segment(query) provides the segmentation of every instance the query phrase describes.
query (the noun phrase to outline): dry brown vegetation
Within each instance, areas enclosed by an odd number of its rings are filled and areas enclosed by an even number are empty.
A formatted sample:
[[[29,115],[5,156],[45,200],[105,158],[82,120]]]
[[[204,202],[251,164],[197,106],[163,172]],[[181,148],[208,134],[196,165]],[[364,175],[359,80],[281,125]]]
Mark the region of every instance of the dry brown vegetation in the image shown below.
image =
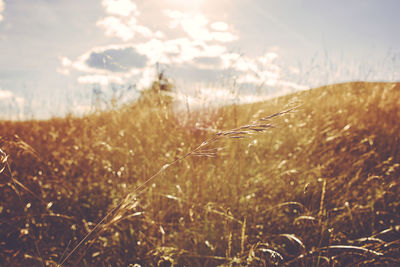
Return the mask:
[[[139,266],[274,266],[312,266],[399,265],[400,243],[400,85],[392,83],[366,83],[358,82],[328,86],[250,105],[231,106],[203,113],[176,115],[169,108],[169,102],[156,94],[149,94],[138,103],[80,118],[70,117],[46,121],[0,122],[0,187],[0,266]],[[296,110],[278,113],[298,105]]]

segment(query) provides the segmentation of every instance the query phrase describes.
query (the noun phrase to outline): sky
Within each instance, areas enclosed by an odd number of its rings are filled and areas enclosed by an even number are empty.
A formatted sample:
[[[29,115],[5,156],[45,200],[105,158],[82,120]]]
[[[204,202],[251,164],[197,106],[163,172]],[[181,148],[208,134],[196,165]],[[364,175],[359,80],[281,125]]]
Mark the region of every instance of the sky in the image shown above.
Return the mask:
[[[148,88],[161,70],[175,85],[173,93],[176,100],[197,108],[215,105],[251,102],[332,83],[351,81],[400,81],[400,37],[398,30],[400,23],[400,0],[339,0],[335,1],[299,0],[87,0],[0,0],[0,119],[48,118],[54,116],[63,116],[68,113],[83,114],[94,108],[94,99],[116,97],[122,102],[132,101],[140,95],[140,91]]]

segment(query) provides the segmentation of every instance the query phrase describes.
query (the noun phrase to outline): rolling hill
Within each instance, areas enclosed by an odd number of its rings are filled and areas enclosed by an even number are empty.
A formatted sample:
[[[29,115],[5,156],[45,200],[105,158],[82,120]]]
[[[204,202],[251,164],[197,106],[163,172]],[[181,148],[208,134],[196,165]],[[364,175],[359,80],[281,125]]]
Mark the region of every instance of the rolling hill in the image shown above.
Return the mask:
[[[0,122],[0,178],[0,265],[31,266],[139,266],[244,266],[313,266],[398,265],[400,252],[400,108],[400,83],[378,83],[354,82],[326,86],[285,96],[259,103],[230,106],[208,111],[176,114],[160,96],[152,95],[145,101],[79,118],[70,116],[46,121]]]

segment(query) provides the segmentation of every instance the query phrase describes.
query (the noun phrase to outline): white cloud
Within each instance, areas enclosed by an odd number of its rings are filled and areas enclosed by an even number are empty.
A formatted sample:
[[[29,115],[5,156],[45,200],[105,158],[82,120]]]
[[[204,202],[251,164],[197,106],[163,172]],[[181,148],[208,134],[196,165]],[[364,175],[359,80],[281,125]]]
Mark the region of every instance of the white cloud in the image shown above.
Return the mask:
[[[216,41],[225,43],[228,42],[232,42],[238,39],[239,38],[235,35],[229,32],[212,32],[212,38]]]
[[[176,28],[180,26],[187,36],[188,36],[194,40],[205,41],[231,42],[237,40],[238,40],[238,36],[229,31],[229,25],[225,22],[221,21],[217,21],[210,24],[208,20],[204,14],[200,13],[192,14],[194,13],[186,13],[175,10],[170,10],[166,9],[168,10],[164,10],[164,14],[171,19],[169,26],[171,28]],[[209,27],[210,28],[215,31],[210,31]]]
[[[178,63],[182,63],[187,62],[191,60],[195,57],[201,54],[202,48],[203,43],[196,42],[185,37],[168,41],[166,42],[178,47],[179,51],[179,53],[178,54],[173,56],[173,61],[177,62]]]
[[[170,45],[165,47],[165,43],[163,41],[156,39],[152,39],[148,41],[147,42],[138,44],[135,46],[138,52],[144,55],[146,55],[149,59],[150,64],[154,64],[158,62],[164,64],[168,64],[171,62],[170,61],[166,55],[165,57],[165,52],[169,49],[173,54],[178,48]]]
[[[104,7],[106,12],[110,14],[122,16],[127,17],[131,15],[135,15],[136,16],[140,13],[138,13],[136,4],[130,0],[102,0],[102,4]]]
[[[215,30],[216,31],[227,31],[229,27],[227,23],[222,21],[219,21],[215,22],[210,25],[211,29]]]
[[[188,14],[184,14],[186,15],[180,20],[180,24],[182,28],[186,33],[190,37],[195,40],[207,41],[211,41],[212,39],[212,34],[207,30],[208,21],[203,14],[198,14],[193,16]]]
[[[14,97],[14,93],[10,91],[6,90],[4,90],[0,89],[0,100],[10,99],[10,98]]]
[[[97,21],[96,25],[100,27],[104,28],[106,36],[115,37],[122,39],[124,41],[128,41],[133,39],[137,33],[146,38],[151,38],[155,36],[163,36],[162,32],[158,31],[154,33],[147,27],[138,23],[137,18],[140,14],[135,3],[129,0],[103,0],[102,3],[104,7],[106,12],[111,15]]]
[[[72,64],[72,62],[69,58],[65,57],[60,57],[61,62],[62,66],[67,67],[71,66]]]
[[[151,79],[155,79],[155,74],[151,71],[156,63],[165,64],[169,66],[181,66],[188,63],[191,69],[194,64],[200,69],[221,68],[219,57],[226,53],[227,47],[222,44],[237,40],[238,38],[233,32],[229,31],[230,27],[227,22],[217,21],[210,23],[207,17],[203,14],[198,12],[191,13],[168,9],[160,8],[161,12],[167,16],[161,16],[158,23],[161,24],[157,31],[153,31],[139,22],[139,12],[136,5],[130,5],[131,1],[125,1],[103,0],[103,5],[108,16],[98,20],[97,25],[105,30],[106,35],[112,37],[116,37],[126,42],[133,41],[125,45],[133,47],[138,53],[147,57],[146,66],[142,67],[140,73],[132,71],[124,75],[123,79],[130,77],[137,76],[139,83],[138,87],[148,85]],[[61,64],[68,65],[72,68],[89,75],[89,77],[83,76],[79,78],[79,83],[90,83],[96,81],[105,85],[106,80],[92,75],[111,75],[106,70],[96,69],[85,64],[94,50],[94,49],[80,56],[76,62],[70,63],[67,61]],[[168,24],[170,28],[178,28],[182,31],[173,31],[173,38],[167,39],[168,37],[164,34],[164,30],[168,31]],[[212,64],[208,64],[195,60],[198,58],[219,58]],[[155,13],[154,9],[148,13],[144,14],[143,18],[153,17]],[[135,35],[140,35],[143,39],[138,39]],[[68,73],[60,69],[60,73]],[[124,74],[120,73],[118,77]],[[125,12],[125,9],[130,10]]]
[[[148,28],[142,25],[138,25],[136,18],[132,17],[128,19],[121,17],[109,16],[97,21],[96,25],[104,28],[106,36],[121,38],[124,42],[130,40],[134,38],[136,33],[138,33],[146,38],[151,38],[154,36],[163,36],[163,33],[159,31],[154,33]]]
[[[138,33],[142,35],[142,36],[146,38],[150,38],[154,35],[152,31],[148,28],[144,26],[140,25],[137,25],[133,27],[133,30]],[[158,34],[163,34],[160,32],[158,32]]]
[[[157,63],[166,64],[178,64],[191,63],[192,60],[199,57],[219,57],[226,53],[227,47],[220,45],[210,45],[205,42],[191,39],[186,37],[183,37],[164,41],[157,39],[152,39],[146,42],[135,45],[135,47],[139,53],[146,55],[149,59],[149,65],[153,65]]]
[[[228,53],[221,56],[224,68],[231,68],[241,72],[257,71],[258,69],[255,63],[255,60],[247,57],[243,55],[236,53]]]
[[[121,18],[116,17],[112,16],[109,16],[97,22],[97,26],[102,26],[105,30],[105,34],[108,36],[113,37],[117,37],[123,40],[123,41],[127,41],[133,38],[135,34],[134,30],[133,29],[130,25],[123,22]]]
[[[170,29],[171,28],[175,28],[179,25],[180,21],[184,16],[184,13],[176,10],[172,10],[166,9],[168,10],[164,10],[164,14],[168,16],[168,17],[172,19],[169,24]]]
[[[157,38],[160,39],[164,39],[166,37],[164,33],[160,31],[156,31],[154,35],[156,39]]]
[[[0,0],[0,22],[4,19],[3,14],[5,8],[5,4],[3,0]]]

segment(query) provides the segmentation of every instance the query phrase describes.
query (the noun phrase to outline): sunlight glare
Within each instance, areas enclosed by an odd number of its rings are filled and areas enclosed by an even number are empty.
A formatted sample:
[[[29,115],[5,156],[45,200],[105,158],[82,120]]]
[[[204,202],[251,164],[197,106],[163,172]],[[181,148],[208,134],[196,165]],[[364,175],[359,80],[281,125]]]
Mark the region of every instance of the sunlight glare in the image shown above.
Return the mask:
[[[189,1],[185,0],[168,0],[168,2],[169,2],[173,5],[181,8],[181,10],[190,11],[198,11],[200,7],[204,4],[205,4],[206,0],[193,0]]]

